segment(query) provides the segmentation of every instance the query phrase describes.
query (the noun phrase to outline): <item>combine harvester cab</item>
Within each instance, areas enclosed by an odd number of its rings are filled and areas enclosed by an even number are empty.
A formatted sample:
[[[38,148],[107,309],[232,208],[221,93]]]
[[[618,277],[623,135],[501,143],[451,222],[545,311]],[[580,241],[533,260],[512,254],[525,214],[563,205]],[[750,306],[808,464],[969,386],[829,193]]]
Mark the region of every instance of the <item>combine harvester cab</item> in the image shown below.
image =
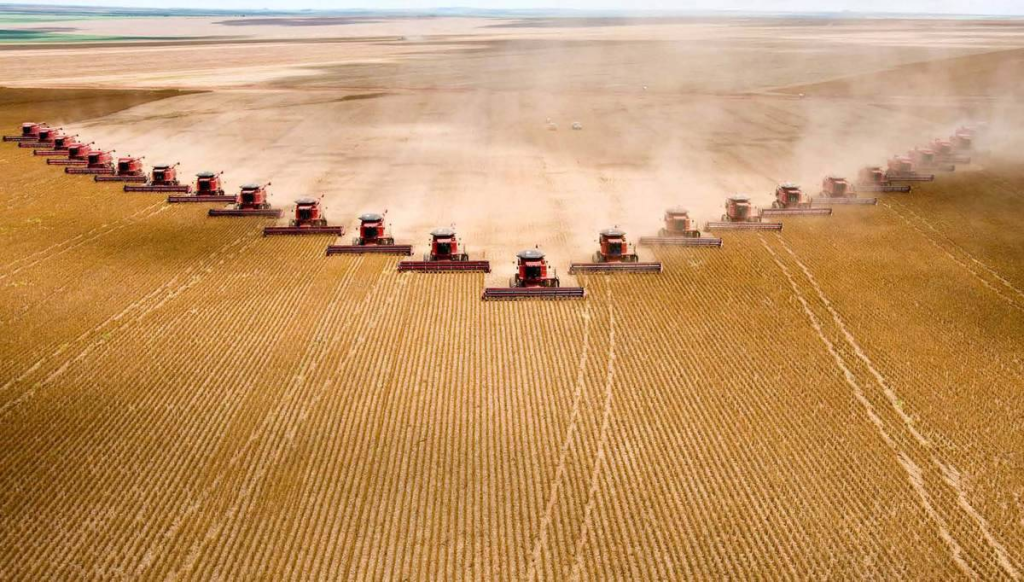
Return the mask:
[[[52,128],[45,126],[39,128],[36,141],[23,141],[18,143],[19,148],[44,149],[53,149],[55,140],[57,136],[61,135],[61,128]]]
[[[963,126],[956,130],[950,141],[955,152],[964,153],[972,151],[974,147],[975,131],[971,127]]]
[[[728,198],[725,205],[726,211],[720,222],[710,222],[705,226],[709,230],[782,230],[782,223],[776,222],[764,222],[762,215],[751,203],[749,197],[743,196],[734,196]]]
[[[301,198],[295,201],[294,216],[291,220],[289,226],[272,226],[264,228],[264,236],[275,235],[294,235],[327,234],[341,237],[344,233],[344,226],[330,226],[322,215],[321,200],[311,198]]]
[[[69,167],[64,168],[65,173],[76,175],[112,175],[114,171],[112,151],[92,150],[88,154],[85,166]]]
[[[929,146],[934,153],[936,161],[939,162],[954,164],[971,164],[971,157],[959,154],[955,150],[953,143],[955,136],[949,140],[944,140],[940,138],[933,139]]]
[[[831,208],[814,208],[811,201],[804,194],[802,190],[798,185],[791,183],[783,183],[776,188],[775,195],[771,209],[763,210],[763,216],[829,216],[833,213]]]
[[[40,130],[49,126],[45,123],[31,122],[26,122],[21,124],[21,132],[17,135],[3,135],[3,142],[35,142],[39,141]]]
[[[153,166],[151,172],[149,181],[143,185],[136,185],[126,184],[123,188],[125,192],[143,192],[152,193],[177,192],[188,193],[190,190],[190,186],[181,184],[178,179],[177,174],[178,163],[171,165],[162,164]]]
[[[393,238],[387,235],[384,223],[385,214],[367,213],[359,216],[360,225],[359,230],[359,235],[353,239],[352,245],[332,245],[328,247],[326,252],[327,256],[346,254],[365,254],[369,253],[382,254],[394,254],[412,256],[412,245],[396,245]]]
[[[529,249],[517,253],[518,262],[516,273],[511,280],[508,288],[485,288],[482,296],[482,300],[552,299],[568,299],[585,297],[585,290],[581,287],[561,287],[559,278],[549,266],[542,251],[535,249]]]
[[[656,237],[641,237],[639,241],[640,245],[659,245],[696,246],[718,248],[722,246],[721,238],[702,237],[695,220],[690,217],[688,209],[676,207],[665,210],[664,218],[664,226]]]
[[[69,136],[60,133],[53,135],[53,141],[49,149],[36,149],[32,152],[34,156],[52,157],[67,156],[69,146],[75,142],[76,135]]]
[[[908,152],[908,156],[915,166],[924,170],[944,172],[951,172],[955,171],[955,165],[951,164],[940,163],[934,151],[929,148],[914,148]]]
[[[48,165],[67,166],[84,166],[88,164],[89,155],[92,151],[92,142],[89,143],[73,142],[67,144],[67,150],[63,154],[66,158],[51,158],[46,160]],[[40,152],[46,150],[36,150]]]
[[[228,216],[232,217],[249,216],[257,216],[278,218],[282,217],[282,211],[276,208],[272,208],[267,199],[267,193],[266,188],[271,184],[261,185],[250,183],[242,186],[233,204],[221,209],[210,209],[207,214],[212,217],[219,217]]]
[[[195,190],[183,195],[170,195],[167,200],[168,203],[234,203],[238,197],[225,194],[220,177],[222,173],[217,173],[206,171],[196,174]]]
[[[595,272],[662,273],[662,262],[639,262],[639,257],[626,240],[624,231],[617,228],[612,228],[599,232],[599,248],[593,256],[593,262],[587,263],[570,263],[569,274]]]
[[[453,228],[438,228],[431,232],[430,252],[424,254],[423,261],[401,261],[398,265],[398,272],[490,272],[490,263],[486,260],[469,260],[469,255],[462,251],[461,241],[457,237]]]
[[[886,173],[881,167],[875,166],[869,166],[861,169],[858,173],[858,178],[856,184],[856,189],[860,191],[869,192],[898,193],[907,193],[911,191],[911,185],[895,185],[886,177]],[[827,197],[824,192],[827,188],[823,182],[823,190],[822,197]]]
[[[934,174],[922,174],[917,172],[915,164],[911,158],[904,156],[893,156],[888,162],[888,166],[885,175],[886,182],[904,182],[908,181],[917,182],[929,182],[935,179]]]
[[[142,157],[133,157],[130,156],[118,158],[111,175],[99,175],[93,177],[96,182],[147,182],[142,164]]]
[[[818,196],[813,200],[815,204],[832,205],[840,204],[843,205],[877,205],[877,198],[862,198],[858,197],[857,190],[844,178],[836,176],[828,176],[823,179],[822,185],[822,189]]]

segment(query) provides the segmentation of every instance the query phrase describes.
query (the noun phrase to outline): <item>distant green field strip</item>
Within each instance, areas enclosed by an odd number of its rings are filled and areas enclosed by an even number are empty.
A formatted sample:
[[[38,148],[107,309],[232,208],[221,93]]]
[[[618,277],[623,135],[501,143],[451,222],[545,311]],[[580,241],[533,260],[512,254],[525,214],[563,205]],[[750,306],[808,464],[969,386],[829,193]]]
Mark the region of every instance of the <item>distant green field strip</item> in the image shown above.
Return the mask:
[[[71,43],[78,42],[142,41],[167,40],[177,40],[181,37],[124,36],[112,36],[77,34],[26,30],[0,29],[0,43],[42,43],[65,42]]]

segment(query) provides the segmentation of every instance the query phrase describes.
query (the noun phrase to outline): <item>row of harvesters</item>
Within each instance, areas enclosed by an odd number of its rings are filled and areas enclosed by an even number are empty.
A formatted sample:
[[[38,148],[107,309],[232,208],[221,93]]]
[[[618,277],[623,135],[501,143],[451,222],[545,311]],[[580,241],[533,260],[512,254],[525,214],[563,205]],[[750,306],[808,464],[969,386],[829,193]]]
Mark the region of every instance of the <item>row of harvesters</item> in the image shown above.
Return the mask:
[[[244,184],[236,195],[226,195],[221,180],[221,173],[199,172],[193,186],[179,181],[176,164],[155,164],[147,178],[140,157],[113,158],[113,151],[99,150],[43,123],[24,123],[20,135],[4,136],[2,140],[19,142],[19,147],[34,149],[37,156],[47,157],[47,164],[65,166],[65,173],[93,175],[96,182],[124,182],[124,192],[168,193],[168,203],[229,203],[227,207],[208,210],[209,217],[240,216],[282,217],[282,211],[269,205],[267,184]],[[877,198],[859,198],[858,192],[910,192],[910,186],[896,183],[934,180],[934,174],[917,173],[918,168],[935,171],[953,171],[956,163],[971,163],[965,153],[972,149],[976,129],[963,127],[948,140],[933,140],[928,148],[918,148],[889,160],[887,168],[865,167],[858,174],[856,185],[839,176],[827,176],[817,197],[807,197],[798,185],[787,182],[776,187],[772,208],[760,210],[745,196],[728,197],[721,220],[707,223],[706,230],[782,230],[782,223],[763,220],[771,216],[830,216],[834,204],[877,204]],[[582,287],[561,287],[559,278],[538,248],[518,252],[516,270],[507,287],[485,288],[483,300],[531,298],[577,298],[586,296]],[[470,260],[453,228],[438,228],[431,232],[430,251],[420,260],[404,260],[398,263],[398,272],[490,272],[489,260]],[[627,242],[625,232],[616,227],[599,232],[598,247],[591,262],[569,264],[571,274],[600,272],[662,273],[661,262],[641,262],[635,248]],[[350,245],[329,245],[326,251],[327,256],[373,253],[412,255],[412,245],[396,243],[385,227],[385,214],[367,213],[359,216],[359,232]],[[666,209],[658,236],[640,237],[641,245],[667,245],[721,248],[722,239],[704,236],[685,208]],[[344,236],[344,227],[327,224],[320,199],[300,198],[295,201],[293,216],[287,226],[265,226],[264,236],[318,234]]]

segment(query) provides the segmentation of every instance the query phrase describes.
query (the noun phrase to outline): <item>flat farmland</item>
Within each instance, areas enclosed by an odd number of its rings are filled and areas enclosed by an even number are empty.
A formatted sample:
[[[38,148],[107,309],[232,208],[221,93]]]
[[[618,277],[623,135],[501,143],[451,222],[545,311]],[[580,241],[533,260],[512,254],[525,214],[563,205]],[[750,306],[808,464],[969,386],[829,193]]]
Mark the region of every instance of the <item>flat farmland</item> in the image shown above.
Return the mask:
[[[704,219],[718,218],[722,193],[745,186],[759,196],[778,174],[814,175],[822,165],[857,166],[820,135],[822,161],[808,161],[808,143],[788,139],[828,111],[866,120],[890,111],[902,130],[944,128],[975,104],[936,104],[913,114],[891,99],[809,84],[799,92],[840,92],[818,106],[763,86],[755,97],[683,95],[690,107],[719,116],[692,124],[701,146],[673,149],[693,167],[652,171],[643,136],[669,141],[660,114],[682,124],[681,109],[663,103],[627,109],[629,98],[597,86],[605,132],[622,142],[564,143],[566,132],[513,128],[543,91],[517,97],[507,89],[399,97],[419,105],[391,122],[414,128],[393,167],[380,163],[383,134],[341,136],[342,143],[376,152],[302,161],[326,176],[329,163],[346,163],[345,177],[310,181],[326,189],[347,184],[355,201],[334,201],[329,218],[352,229],[356,204],[410,204],[426,215],[396,220],[408,240],[425,234],[422,222],[442,223],[448,194],[493,210],[460,217],[472,252],[480,249],[497,265],[494,274],[398,274],[393,256],[323,256],[331,237],[262,237],[267,218],[208,218],[205,205],[167,205],[162,194],[130,194],[83,176],[67,176],[11,143],[0,145],[0,464],[0,574],[10,579],[791,579],[1020,579],[1024,565],[1024,355],[1024,274],[1020,166],[999,130],[972,165],[904,194],[881,194],[878,206],[837,207],[832,218],[785,218],[782,232],[726,232],[722,249],[640,247],[641,256],[664,262],[662,274],[579,275],[588,297],[579,301],[482,302],[482,288],[505,283],[515,244],[552,246],[557,267],[592,253],[593,224],[624,213],[633,239],[658,228],[661,207],[677,197],[693,203]],[[208,115],[195,107],[259,102],[269,109],[231,110],[239,123],[252,119],[255,139],[286,149],[262,114],[324,95],[293,87],[276,93],[218,88],[195,94],[50,90],[47,101],[20,91],[1,91],[0,125],[8,132],[24,119],[47,119],[147,147],[132,125],[185,142],[179,129]],[[438,155],[426,143],[449,130],[509,155]],[[393,108],[373,98],[344,102],[359,133]],[[500,199],[520,189],[522,201],[555,214],[503,216]],[[708,194],[660,191],[667,175]],[[474,103],[490,114],[445,117],[458,103]],[[427,177],[432,187],[401,194],[395,185]],[[865,152],[874,141],[857,133],[855,150]],[[885,145],[913,139],[893,131]],[[585,224],[556,228],[574,215]],[[245,158],[239,149],[217,161]]]

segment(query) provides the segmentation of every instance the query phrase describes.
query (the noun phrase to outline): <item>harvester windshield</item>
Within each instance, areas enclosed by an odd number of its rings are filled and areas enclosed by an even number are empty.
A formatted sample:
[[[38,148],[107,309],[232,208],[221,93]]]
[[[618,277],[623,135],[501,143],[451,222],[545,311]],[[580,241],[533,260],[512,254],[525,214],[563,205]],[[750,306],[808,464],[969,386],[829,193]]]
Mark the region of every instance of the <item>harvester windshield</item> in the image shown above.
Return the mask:
[[[436,245],[437,253],[439,255],[446,255],[451,254],[451,240],[446,240],[444,241],[438,241]]]
[[[126,160],[122,160],[118,162],[118,169],[119,173],[126,173],[130,171],[130,163]]]
[[[524,278],[528,280],[533,280],[542,278],[542,267],[540,263],[527,263],[524,267]]]

